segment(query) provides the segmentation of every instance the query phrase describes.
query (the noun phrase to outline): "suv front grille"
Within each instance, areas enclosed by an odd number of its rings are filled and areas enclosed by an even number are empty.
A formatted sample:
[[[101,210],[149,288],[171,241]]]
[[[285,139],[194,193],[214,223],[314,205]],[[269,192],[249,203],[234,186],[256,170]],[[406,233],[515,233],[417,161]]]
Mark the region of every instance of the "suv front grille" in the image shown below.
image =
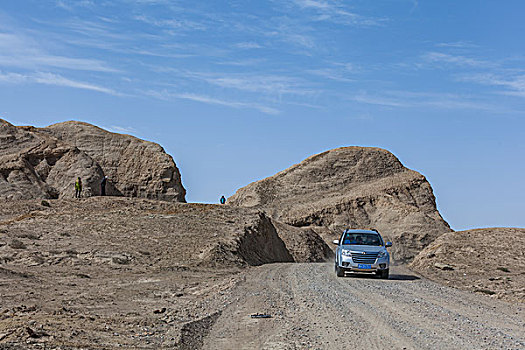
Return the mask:
[[[352,254],[352,259],[354,263],[359,263],[372,264],[376,261],[378,254],[377,252],[366,252],[365,254],[353,253]]]

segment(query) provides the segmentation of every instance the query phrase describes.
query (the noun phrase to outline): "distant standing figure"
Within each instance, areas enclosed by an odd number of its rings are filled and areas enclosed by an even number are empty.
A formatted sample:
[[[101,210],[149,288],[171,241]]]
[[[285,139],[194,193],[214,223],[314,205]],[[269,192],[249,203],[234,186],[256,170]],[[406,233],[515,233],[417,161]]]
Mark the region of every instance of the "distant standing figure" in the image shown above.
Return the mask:
[[[75,198],[79,198],[81,197],[82,187],[82,182],[80,177],[78,177],[77,181],[75,183]]]
[[[106,188],[107,176],[104,176],[102,180],[101,181],[100,185],[101,189],[101,196],[105,196],[106,194]]]
[[[220,204],[223,205],[226,203],[226,198],[223,196],[221,196],[220,200]]]

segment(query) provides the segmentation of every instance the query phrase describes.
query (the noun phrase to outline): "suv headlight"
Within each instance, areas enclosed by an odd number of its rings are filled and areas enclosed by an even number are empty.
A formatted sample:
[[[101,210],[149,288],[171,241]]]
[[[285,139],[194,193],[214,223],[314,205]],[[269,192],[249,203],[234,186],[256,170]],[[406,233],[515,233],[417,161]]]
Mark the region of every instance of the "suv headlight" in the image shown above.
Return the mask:
[[[352,255],[351,256],[351,252],[352,251],[343,249],[341,252],[342,255],[345,256],[351,257]]]
[[[384,251],[380,251],[378,254],[378,258],[382,258],[386,256],[387,254],[388,253]]]

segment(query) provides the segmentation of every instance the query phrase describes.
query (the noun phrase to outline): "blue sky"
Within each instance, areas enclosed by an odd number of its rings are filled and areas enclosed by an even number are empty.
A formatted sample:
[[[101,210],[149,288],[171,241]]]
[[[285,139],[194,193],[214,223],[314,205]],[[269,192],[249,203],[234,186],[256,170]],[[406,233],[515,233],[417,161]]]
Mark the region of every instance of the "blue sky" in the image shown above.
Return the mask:
[[[336,147],[350,145],[377,146],[390,150],[408,167],[423,173],[433,186],[440,211],[454,229],[499,226],[525,226],[525,39],[524,2],[519,0],[498,1],[400,0],[351,1],[305,0],[230,1],[106,0],[5,0],[0,3],[0,116],[15,124],[47,125],[66,120],[81,120],[160,143],[175,159],[180,168],[189,201],[216,202],[221,194],[229,196],[248,183],[271,175],[314,154]]]

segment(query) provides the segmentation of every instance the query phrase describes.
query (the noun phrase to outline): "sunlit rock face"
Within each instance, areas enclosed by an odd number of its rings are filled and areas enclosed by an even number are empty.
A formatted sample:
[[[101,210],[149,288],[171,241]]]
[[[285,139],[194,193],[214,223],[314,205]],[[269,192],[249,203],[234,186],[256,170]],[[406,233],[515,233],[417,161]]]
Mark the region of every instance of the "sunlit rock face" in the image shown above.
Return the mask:
[[[52,198],[74,197],[74,183],[77,177],[81,177],[83,184],[83,196],[100,195],[100,181],[107,175],[106,195],[148,198],[179,202],[185,202],[185,190],[182,185],[179,171],[171,156],[165,153],[161,146],[152,142],[144,141],[132,136],[113,133],[86,123],[74,121],[56,124],[45,128],[17,127],[0,119],[0,198],[13,199]]]
[[[432,189],[425,177],[417,172],[404,167],[393,154],[383,149],[366,147],[345,147],[328,151],[311,157],[271,177],[258,181],[238,190],[228,201],[230,205],[262,208],[271,217],[292,226],[301,227],[308,227],[321,234],[326,240],[337,237],[346,228],[377,228],[386,239],[393,241],[392,256],[397,261],[411,260],[415,255],[441,234],[452,231],[438,211]],[[327,227],[332,234],[326,234]]]

